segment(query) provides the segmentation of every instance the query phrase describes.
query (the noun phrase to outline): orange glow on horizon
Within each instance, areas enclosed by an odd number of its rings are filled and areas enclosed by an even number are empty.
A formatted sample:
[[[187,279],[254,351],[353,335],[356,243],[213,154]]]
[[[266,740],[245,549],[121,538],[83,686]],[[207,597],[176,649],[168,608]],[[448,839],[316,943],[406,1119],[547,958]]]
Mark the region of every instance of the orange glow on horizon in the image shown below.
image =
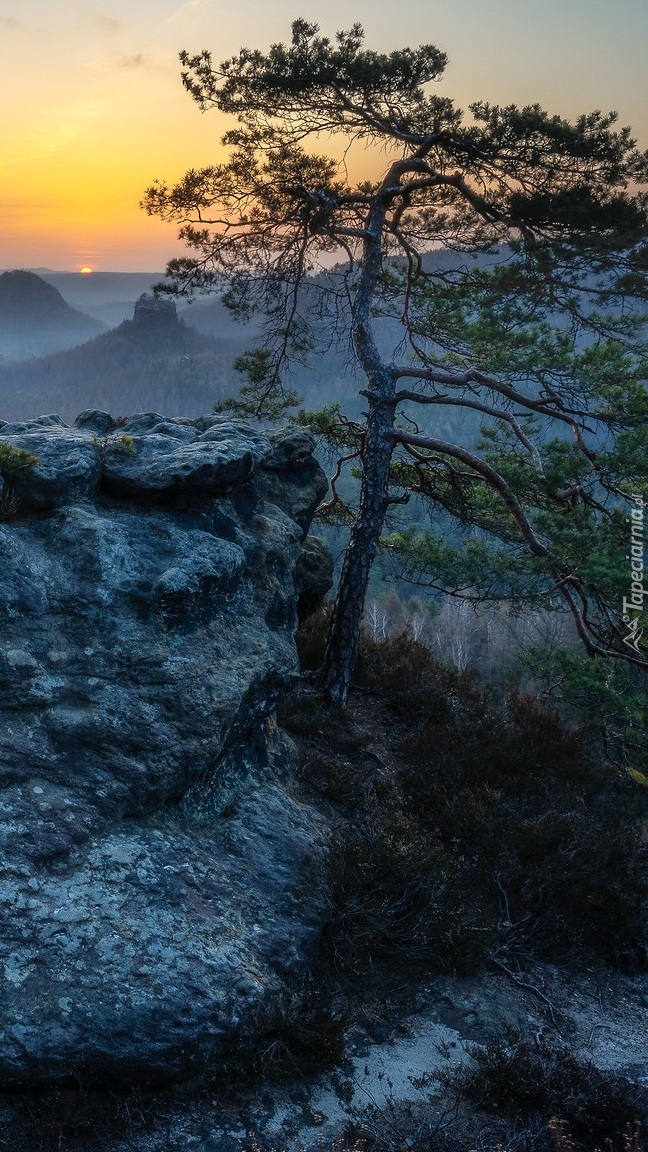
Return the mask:
[[[0,65],[6,89],[15,93],[13,114],[0,122],[0,269],[16,267],[65,271],[150,271],[158,276],[170,258],[185,254],[175,225],[145,214],[139,206],[146,189],[158,179],[172,185],[189,169],[221,163],[226,156],[220,140],[234,122],[214,109],[204,116],[181,86],[178,51],[213,47],[216,61],[238,52],[242,42],[261,49],[287,37],[290,27],[282,8],[247,0],[244,30],[238,13],[225,20],[220,6],[203,0],[145,0],[129,6],[115,0],[82,6],[59,0],[54,21],[45,4],[24,5],[20,17],[0,17]],[[644,53],[648,20],[646,0],[625,0],[634,17],[620,22],[615,7],[604,0],[582,0],[570,6],[556,0],[543,3],[467,0],[448,5],[403,0],[396,30],[390,9],[361,0],[354,16],[366,24],[367,47],[386,52],[402,44],[436,43],[451,59],[438,91],[464,108],[478,98],[504,105],[540,102],[550,112],[573,119],[590,108],[619,108],[620,124],[629,123],[643,148],[648,138],[648,107]],[[350,23],[346,3],[330,0],[325,21],[317,0],[305,0],[300,10],[305,19],[320,22],[325,35]],[[386,159],[380,149],[364,153],[361,144],[353,154],[349,179],[377,179]],[[339,142],[323,138],[312,147],[339,155]]]
[[[82,274],[92,274],[94,270],[93,269],[92,267],[86,265],[86,266],[81,267],[79,271],[81,275]]]

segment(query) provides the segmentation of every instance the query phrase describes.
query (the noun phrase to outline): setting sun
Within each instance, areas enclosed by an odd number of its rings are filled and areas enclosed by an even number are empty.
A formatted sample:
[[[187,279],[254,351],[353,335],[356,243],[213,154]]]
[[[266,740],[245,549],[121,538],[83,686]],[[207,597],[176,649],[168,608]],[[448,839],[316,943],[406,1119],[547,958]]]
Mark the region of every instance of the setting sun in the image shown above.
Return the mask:
[[[88,266],[83,266],[80,270],[80,274],[89,274],[93,273],[93,271],[92,267]]]

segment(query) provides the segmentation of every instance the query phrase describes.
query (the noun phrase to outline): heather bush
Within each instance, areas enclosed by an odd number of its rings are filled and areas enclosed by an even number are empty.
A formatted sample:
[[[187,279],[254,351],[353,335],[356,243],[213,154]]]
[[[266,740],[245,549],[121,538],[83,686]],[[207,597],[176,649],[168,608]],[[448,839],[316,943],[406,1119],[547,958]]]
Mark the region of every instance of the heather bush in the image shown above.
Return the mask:
[[[496,695],[483,688],[473,676],[439,664],[428,648],[404,636],[377,643],[364,636],[356,672],[356,688],[346,712],[333,708],[309,686],[284,708],[282,719],[301,745],[301,780],[333,821],[337,836],[332,858],[333,904],[322,953],[336,975],[356,985],[388,987],[424,970],[472,971],[489,962],[517,963],[517,958],[603,962],[625,969],[645,968],[648,952],[646,909],[648,862],[637,798],[638,784],[588,751],[587,734],[515,689]],[[304,662],[316,667],[326,611],[306,623],[298,638]]]
[[[578,1060],[567,1048],[536,1039],[494,1044],[473,1050],[474,1065],[446,1078],[483,1112],[503,1114],[527,1125],[533,1120],[543,1123],[554,1144],[565,1137],[578,1147],[623,1148],[628,1134],[645,1128],[648,1124],[648,1089],[619,1075],[601,1070],[590,1063]]]

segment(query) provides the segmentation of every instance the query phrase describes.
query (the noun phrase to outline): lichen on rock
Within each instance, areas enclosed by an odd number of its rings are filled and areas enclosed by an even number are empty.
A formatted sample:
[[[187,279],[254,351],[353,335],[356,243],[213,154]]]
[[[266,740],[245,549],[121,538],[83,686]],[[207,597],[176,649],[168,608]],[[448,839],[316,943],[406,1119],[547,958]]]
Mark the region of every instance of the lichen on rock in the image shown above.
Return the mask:
[[[37,456],[37,463],[9,479],[20,513],[0,525],[3,565],[0,581],[0,781],[2,789],[0,836],[5,865],[0,885],[0,961],[3,966],[0,1078],[5,1084],[52,1080],[91,1067],[97,1074],[151,1079],[186,1076],[253,1038],[252,1028],[309,966],[321,927],[326,899],[321,882],[327,839],[322,818],[281,791],[268,745],[267,718],[297,679],[295,574],[307,525],[327,485],[308,438],[278,437],[224,418],[176,419],[149,412],[118,423],[105,413],[87,412],[70,429],[54,416],[2,428],[3,441]]]

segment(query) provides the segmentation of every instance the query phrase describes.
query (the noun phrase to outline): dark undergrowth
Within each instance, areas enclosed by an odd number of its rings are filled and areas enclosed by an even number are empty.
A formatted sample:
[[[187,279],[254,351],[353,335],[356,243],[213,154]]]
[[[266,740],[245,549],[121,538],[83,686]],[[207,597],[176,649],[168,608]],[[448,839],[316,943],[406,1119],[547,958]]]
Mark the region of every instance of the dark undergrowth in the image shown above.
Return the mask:
[[[417,983],[438,972],[471,973],[493,966],[515,975],[545,960],[574,971],[606,964],[627,972],[645,970],[648,956],[646,839],[640,787],[588,752],[587,733],[568,726],[516,690],[494,697],[471,677],[438,665],[427,648],[402,638],[377,644],[364,639],[347,712],[329,704],[307,683],[284,704],[279,718],[299,747],[296,788],[329,817],[335,836],[331,860],[331,907],[315,977],[259,1029],[257,1044],[210,1081],[187,1089],[115,1091],[80,1081],[0,1105],[0,1147],[16,1152],[89,1152],[151,1132],[156,1149],[181,1147],[161,1139],[170,1118],[199,1098],[243,1094],[257,1084],[309,1075],[342,1059],[348,1021],[367,1021],[411,1005]],[[648,1127],[646,1090],[579,1062],[564,1048],[512,1038],[475,1052],[475,1065],[440,1082],[421,1083],[422,1107],[367,1112],[349,1139],[331,1147],[329,1152],[404,1152],[642,1152]],[[323,649],[325,616],[321,613],[304,624],[298,637],[304,669],[318,667]],[[443,1103],[425,1093],[443,1088]]]
[[[421,1093],[421,1102],[398,1105],[388,1100],[385,1106],[368,1108],[360,1124],[351,1132],[356,1148],[374,1152],[399,1152],[416,1147],[427,1152],[645,1152],[648,1129],[648,1089],[619,1075],[601,1072],[590,1063],[579,1061],[565,1048],[541,1040],[523,1041],[511,1039],[510,1044],[496,1043],[473,1051],[473,1066],[449,1073],[436,1073],[413,1081]]]
[[[494,1044],[487,1048],[473,1050],[474,1066],[462,1069],[451,1081],[463,1097],[471,1101],[485,1114],[501,1114],[518,1122],[557,1123],[580,1145],[596,1144],[603,1147],[606,1141],[626,1132],[626,1125],[630,1122],[632,1131],[638,1122],[644,1129],[648,1121],[648,1092],[645,1087],[628,1081],[625,1077],[603,1072],[590,1063],[579,1061],[567,1048],[536,1040],[525,1040]]]
[[[648,862],[639,786],[588,752],[587,732],[571,727],[514,689],[495,698],[472,678],[438,664],[428,649],[405,638],[375,644],[364,637],[356,672],[356,688],[344,713],[307,688],[284,706],[280,719],[300,746],[300,773],[303,784],[337,822],[337,844],[333,855],[334,908],[324,943],[331,970],[352,986],[406,981],[421,970],[472,972],[496,959],[501,965],[524,958],[577,965],[602,963],[630,972],[645,969],[648,957]],[[299,638],[304,668],[315,667],[321,656],[325,618],[322,613],[303,626]]]
[[[494,967],[516,977],[547,961],[570,972],[610,966],[626,973],[645,971],[648,957],[646,820],[642,788],[602,760],[599,743],[514,689],[494,695],[473,678],[438,664],[428,649],[403,637],[375,644],[364,636],[347,712],[331,706],[309,686],[285,705],[280,719],[298,743],[301,785],[337,827],[332,868],[334,903],[323,942],[322,978],[347,991],[354,1005],[373,1000],[395,1006],[398,994],[435,972],[471,973]],[[436,1152],[642,1152],[648,1132],[647,1088],[576,1059],[562,1044],[510,1037],[474,1051],[474,1064],[451,1074],[421,1079],[422,1104],[368,1109],[349,1145],[384,1152],[418,1148]],[[298,637],[304,669],[316,669],[321,660],[327,615],[321,613],[304,624]]]
[[[0,1098],[0,1148],[13,1152],[100,1152],[121,1140],[164,1128],[171,1100],[170,1092],[149,1090],[136,1086],[127,1091],[123,1086],[113,1091],[94,1085],[90,1080],[79,1077],[41,1090],[22,1093],[9,1092]]]
[[[319,1139],[312,1145],[319,1152],[580,1152],[646,1152],[648,1131],[648,1088],[576,1058],[566,1047],[538,1038],[524,1039],[513,1037],[471,1050],[473,1063],[448,1072],[435,1072],[412,1081],[421,1097],[401,1103],[389,1096],[389,1077],[385,1077],[383,1103],[368,1103],[349,1125],[345,1138],[332,1143]],[[163,1090],[101,1091],[78,1081],[21,1099],[13,1096],[13,1122],[4,1124],[0,1107],[0,1147],[16,1152],[92,1152],[134,1148],[156,1152],[186,1152],[185,1133],[205,1124],[205,1113],[198,1119],[194,1106],[201,1098],[218,1107],[213,1088],[207,1092]],[[214,1128],[240,1125],[241,1096],[223,1094],[212,1124]],[[267,1142],[253,1135],[237,1143],[241,1152],[304,1152],[303,1147]],[[294,1074],[293,1059],[301,1054],[292,1048],[284,1075]],[[300,1022],[299,1030],[305,1042],[305,1026]],[[264,1058],[262,1069],[265,1081],[268,1068]]]

